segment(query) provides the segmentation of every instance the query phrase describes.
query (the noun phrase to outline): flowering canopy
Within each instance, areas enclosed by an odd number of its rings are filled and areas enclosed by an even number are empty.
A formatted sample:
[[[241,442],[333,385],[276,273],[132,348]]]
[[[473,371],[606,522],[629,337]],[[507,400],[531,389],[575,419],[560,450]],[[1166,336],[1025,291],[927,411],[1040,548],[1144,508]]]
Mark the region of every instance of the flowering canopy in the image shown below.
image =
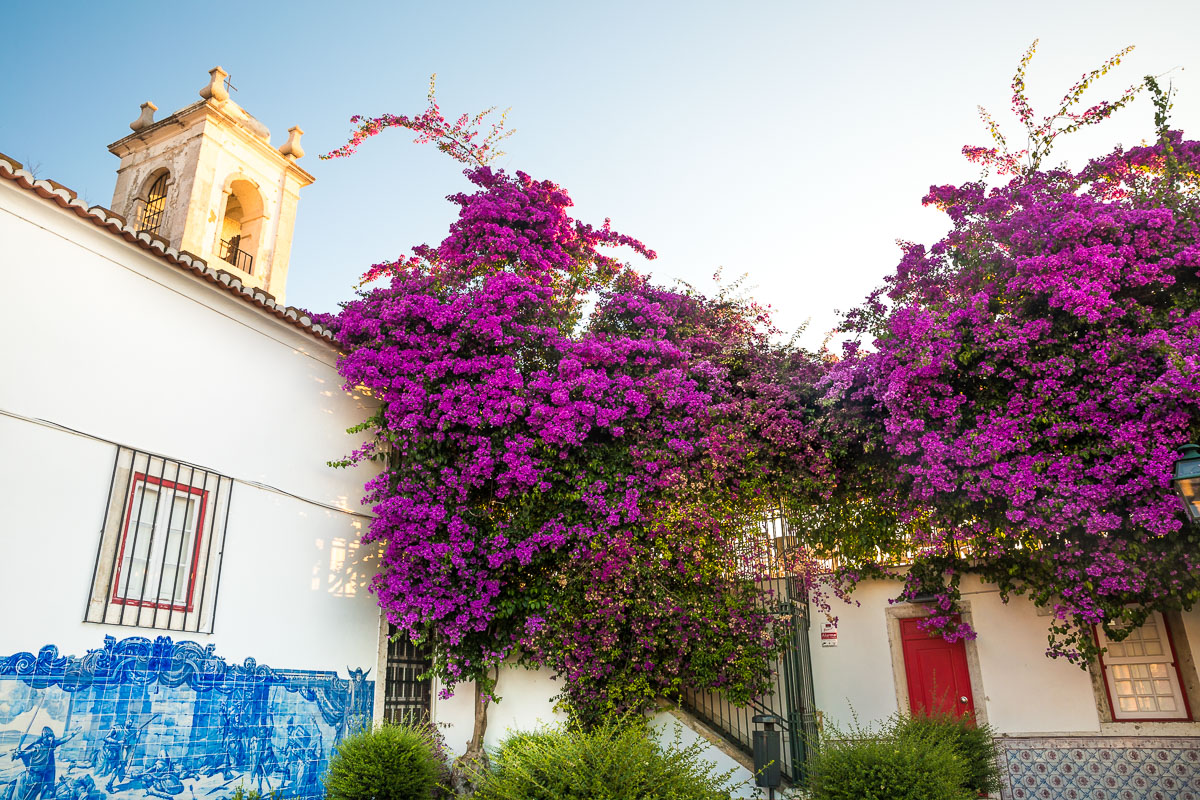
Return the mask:
[[[875,431],[896,475],[879,485],[881,502],[894,512],[883,532],[884,551],[917,550],[903,597],[934,589],[941,606],[928,625],[952,637],[973,634],[955,618],[958,573],[968,571],[1056,610],[1049,652],[1083,662],[1097,651],[1090,627],[1100,623],[1117,638],[1155,609],[1189,608],[1200,595],[1198,535],[1187,526],[1168,485],[1177,447],[1200,433],[1200,209],[1194,189],[1200,146],[1166,130],[1162,114],[1159,143],[1094,159],[1082,171],[1025,169],[1005,185],[988,190],[983,183],[932,187],[925,201],[946,210],[954,226],[950,234],[930,248],[910,244],[888,284],[848,318],[849,329],[875,342],[870,353],[854,343],[830,380],[835,396],[870,407],[883,426]],[[874,560],[869,557],[852,566],[861,573]]]
[[[373,267],[368,276],[390,280],[346,305],[333,326],[347,353],[338,367],[350,385],[367,387],[381,406],[366,426],[374,435],[357,457],[380,457],[388,468],[366,487],[376,515],[365,539],[385,546],[374,588],[390,621],[409,636],[435,644],[435,670],[448,686],[467,678],[491,687],[490,669],[514,652],[524,663],[548,665],[565,678],[564,697],[585,719],[646,704],[661,696],[677,696],[683,685],[723,689],[743,701],[766,690],[776,640],[751,579],[731,565],[726,545],[745,525],[749,509],[763,505],[761,457],[789,448],[820,455],[805,427],[786,418],[786,397],[745,369],[780,360],[767,343],[764,314],[752,304],[657,287],[597,248],[622,244],[651,259],[655,254],[630,237],[572,220],[568,195],[553,183],[479,167],[466,173],[478,191],[449,198],[461,209],[448,237],[438,247],[418,246],[413,257]],[[582,311],[589,295],[596,302],[586,321]]]
[[[767,313],[749,301],[658,286],[599,248],[620,245],[651,259],[655,254],[633,238],[573,220],[569,195],[555,184],[488,168],[466,121],[452,127],[433,109],[417,121],[392,116],[364,123],[349,147],[392,124],[410,128],[465,163],[475,191],[450,196],[460,213],[443,243],[370,268],[363,283],[380,280],[330,322],[347,353],[339,367],[349,385],[365,387],[381,403],[357,458],[378,458],[386,469],[366,487],[376,514],[366,538],[384,548],[374,588],[389,619],[404,635],[434,644],[435,670],[448,687],[469,678],[490,694],[495,667],[508,657],[552,668],[564,681],[562,697],[585,721],[678,695],[685,686],[718,689],[739,703],[770,689],[770,666],[781,642],[760,591],[763,574],[730,556],[741,535],[769,510],[783,510],[798,544],[784,559],[826,611],[815,577],[830,557],[840,565],[840,594],[864,576],[906,575],[901,599],[933,591],[939,604],[924,625],[951,639],[975,635],[956,615],[959,577],[968,571],[1056,610],[1049,653],[1083,661],[1095,653],[1094,623],[1116,638],[1152,610],[1190,607],[1200,595],[1196,536],[1167,486],[1176,446],[1200,435],[1200,198],[1200,145],[1166,129],[1166,98],[1148,78],[1159,109],[1159,143],[1095,159],[1079,172],[1039,169],[1055,135],[1106,118],[1139,89],[1078,114],[1069,111],[1089,82],[1121,58],[1083,76],[1057,113],[1035,125],[1022,90],[1030,49],[1014,82],[1014,104],[1031,138],[1029,150],[1013,155],[988,117],[998,149],[966,148],[967,156],[1014,175],[1005,185],[933,186],[925,200],[947,211],[954,230],[930,248],[910,244],[887,284],[847,317],[845,329],[855,336],[839,359],[776,343]]]

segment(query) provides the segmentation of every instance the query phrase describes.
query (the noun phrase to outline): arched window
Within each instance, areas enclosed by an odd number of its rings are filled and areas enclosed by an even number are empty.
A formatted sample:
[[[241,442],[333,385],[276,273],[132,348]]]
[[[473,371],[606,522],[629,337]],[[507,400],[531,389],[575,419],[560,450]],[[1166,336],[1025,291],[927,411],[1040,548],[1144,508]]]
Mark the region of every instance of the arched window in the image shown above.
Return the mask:
[[[157,235],[162,222],[165,211],[168,173],[164,172],[155,179],[150,188],[142,209],[139,232],[146,232]]]
[[[254,262],[258,250],[263,218],[263,202],[253,183],[244,179],[235,179],[230,183],[219,235],[219,257],[241,271],[251,275],[255,274]]]

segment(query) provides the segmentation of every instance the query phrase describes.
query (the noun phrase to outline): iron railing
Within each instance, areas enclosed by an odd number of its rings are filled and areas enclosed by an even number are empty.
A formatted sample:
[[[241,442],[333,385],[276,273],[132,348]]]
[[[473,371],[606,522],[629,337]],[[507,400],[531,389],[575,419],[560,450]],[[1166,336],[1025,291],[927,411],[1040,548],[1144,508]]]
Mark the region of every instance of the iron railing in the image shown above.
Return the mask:
[[[248,274],[253,274],[253,256],[247,251],[240,249],[240,243],[232,239],[230,240],[221,240],[220,258],[240,270]]]
[[[782,517],[777,515],[763,520],[760,526],[748,532],[734,549],[735,569],[754,576],[762,592],[762,602],[775,618],[787,640],[783,651],[772,667],[774,690],[743,707],[733,705],[719,692],[685,688],[682,706],[745,753],[752,754],[753,716],[760,714],[771,714],[781,719],[782,753],[781,773],[792,783],[805,784],[811,752],[818,740],[809,641],[809,607],[801,582],[790,574],[786,564],[787,552],[794,542]]]

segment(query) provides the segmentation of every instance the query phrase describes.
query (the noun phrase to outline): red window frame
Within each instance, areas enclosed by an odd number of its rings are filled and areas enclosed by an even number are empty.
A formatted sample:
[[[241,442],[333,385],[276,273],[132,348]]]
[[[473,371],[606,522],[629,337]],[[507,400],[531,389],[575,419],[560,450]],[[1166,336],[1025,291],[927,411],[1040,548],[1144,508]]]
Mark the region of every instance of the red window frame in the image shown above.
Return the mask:
[[[1154,717],[1118,717],[1109,680],[1109,674],[1105,664],[1103,654],[1099,656],[1100,677],[1103,684],[1110,717],[1113,723],[1145,723],[1149,722],[1162,723],[1191,722],[1195,720],[1191,708],[1191,703],[1186,685],[1180,670],[1178,655],[1172,632],[1165,613],[1160,612],[1164,632],[1170,649],[1171,665],[1178,683],[1183,703],[1183,717],[1174,718]],[[1098,626],[1093,625],[1093,637],[1098,648],[1101,644]]]
[[[167,480],[135,471],[129,495],[126,501],[126,512],[116,565],[111,602],[115,604],[188,612],[193,611],[193,599],[209,492],[202,488]],[[178,603],[162,602],[160,597],[153,601],[121,595],[119,591],[121,574],[124,564],[124,553],[134,509],[134,502],[139,486],[147,483],[200,497],[200,508],[197,518],[192,557],[188,573],[186,597]],[[157,521],[151,537],[157,535]],[[141,588],[144,595],[145,586]]]

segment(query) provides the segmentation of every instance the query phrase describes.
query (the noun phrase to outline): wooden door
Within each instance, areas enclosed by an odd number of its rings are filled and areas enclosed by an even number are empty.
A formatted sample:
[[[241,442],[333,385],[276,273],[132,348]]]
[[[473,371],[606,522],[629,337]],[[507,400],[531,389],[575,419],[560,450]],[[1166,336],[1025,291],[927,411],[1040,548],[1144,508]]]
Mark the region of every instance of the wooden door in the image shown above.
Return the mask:
[[[901,636],[911,712],[916,713],[948,713],[956,715],[975,712],[964,643],[960,641],[949,643],[939,636],[932,636],[916,627],[920,619],[900,619]]]

